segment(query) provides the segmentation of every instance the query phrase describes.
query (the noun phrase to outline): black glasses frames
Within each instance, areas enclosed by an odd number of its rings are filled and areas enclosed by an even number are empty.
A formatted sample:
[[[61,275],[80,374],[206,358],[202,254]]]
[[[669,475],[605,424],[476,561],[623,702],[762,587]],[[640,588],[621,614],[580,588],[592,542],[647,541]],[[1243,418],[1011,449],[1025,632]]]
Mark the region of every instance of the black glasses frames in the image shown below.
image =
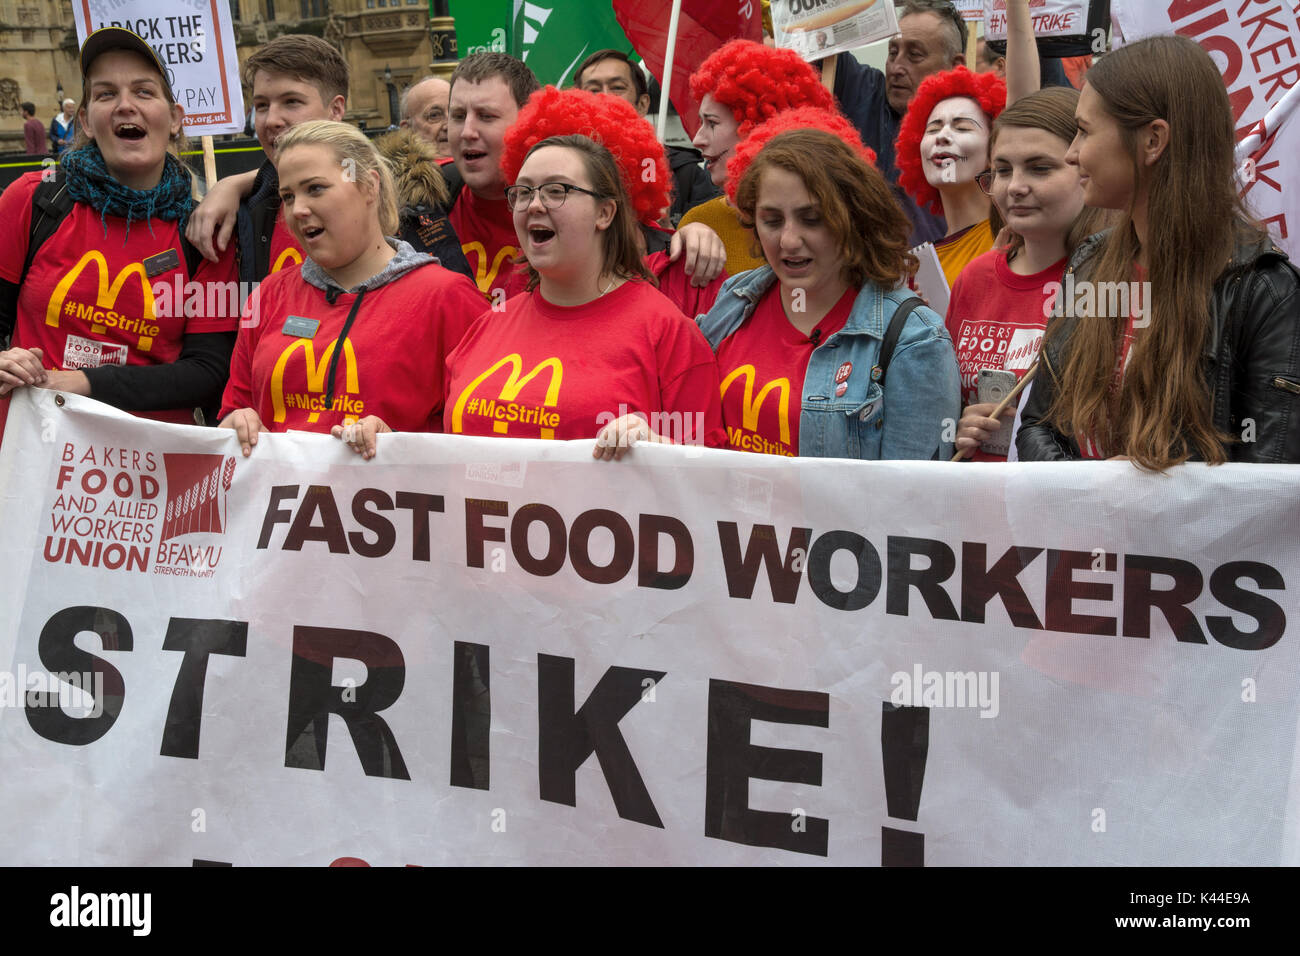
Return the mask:
[[[531,204],[535,193],[540,193],[544,207],[550,209],[558,208],[563,205],[570,191],[575,191],[589,195],[598,200],[609,198],[591,190],[570,184],[558,182],[547,182],[534,187],[523,185],[514,185],[506,188],[504,192],[509,208],[514,212],[525,211]]]

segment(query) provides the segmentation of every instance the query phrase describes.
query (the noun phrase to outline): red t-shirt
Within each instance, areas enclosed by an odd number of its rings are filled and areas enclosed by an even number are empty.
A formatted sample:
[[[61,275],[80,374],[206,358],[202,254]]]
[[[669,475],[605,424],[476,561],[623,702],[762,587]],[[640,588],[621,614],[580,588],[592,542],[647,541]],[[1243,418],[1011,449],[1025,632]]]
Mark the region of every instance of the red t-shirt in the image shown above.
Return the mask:
[[[674,262],[670,261],[667,252],[649,253],[644,259],[645,267],[657,278],[659,291],[667,297],[688,317],[696,317],[707,313],[712,308],[727,277],[725,270],[705,287],[699,288],[692,285],[690,277],[684,271],[684,255]]]
[[[190,286],[177,223],[155,219],[128,224],[121,217],[105,216],[79,201],[40,248],[25,277],[21,276],[31,231],[32,196],[43,174],[32,171],[11,184],[0,197],[0,279],[21,284],[12,346],[42,349],[47,367],[69,370],[112,365],[168,364],[179,358],[185,334],[235,331],[238,326],[239,297],[233,245],[217,264],[202,260]],[[171,422],[193,423],[193,408],[137,413],[142,417]]]
[[[249,299],[231,363],[231,376],[222,400],[222,417],[239,408],[252,407],[269,431],[303,430],[327,433],[332,426],[375,414],[395,431],[441,431],[444,359],[482,308],[482,298],[468,279],[431,262],[412,270],[385,285],[366,292],[337,362],[332,402],[326,407],[329,368],[340,334],[358,295],[344,292],[331,305],[323,291],[302,280],[300,266],[268,276]]]
[[[962,408],[978,403],[978,373],[981,368],[1013,371],[1019,380],[1038,357],[1056,285],[1061,282],[1066,262],[1065,258],[1036,274],[1018,275],[1009,268],[1005,250],[995,249],[976,257],[965,267],[953,288],[945,321],[954,345],[961,376]],[[1005,461],[1007,457],[978,450],[972,461]]]
[[[506,289],[508,296],[516,290],[510,284],[511,275],[515,270],[514,260],[519,254],[518,241],[511,212],[504,198],[497,200],[486,200],[479,197],[468,187],[463,187],[449,215],[450,222],[462,243],[462,249],[470,266],[474,271],[476,284],[484,295],[491,297],[495,288]]]
[[[698,328],[647,282],[629,280],[606,295],[579,307],[560,307],[546,301],[539,290],[509,299],[501,312],[489,310],[476,321],[447,361],[448,394],[443,418],[447,433],[567,440],[594,438],[603,425],[625,414],[642,413],[656,432],[677,442],[702,443],[715,447],[726,444],[719,404],[717,367],[709,346]]]
[[[774,283],[760,300],[751,316],[718,346],[717,358],[721,376],[722,407],[731,449],[797,457],[802,393],[809,360],[817,344],[844,328],[859,290],[849,288],[814,329],[811,337],[802,333],[787,319],[778,284]],[[851,371],[851,362],[837,373],[836,388],[841,387]]]
[[[283,206],[281,206],[276,218],[271,237],[269,275],[300,264],[304,259],[304,254],[297,240],[286,225],[284,218]]]

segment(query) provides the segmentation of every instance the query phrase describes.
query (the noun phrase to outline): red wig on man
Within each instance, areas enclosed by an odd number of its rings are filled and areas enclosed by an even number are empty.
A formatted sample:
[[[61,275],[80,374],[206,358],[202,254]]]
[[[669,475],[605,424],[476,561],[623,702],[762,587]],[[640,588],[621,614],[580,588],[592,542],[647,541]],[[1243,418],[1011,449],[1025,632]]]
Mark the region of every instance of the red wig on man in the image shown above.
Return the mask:
[[[931,75],[921,83],[904,116],[895,145],[896,165],[899,171],[898,183],[920,208],[927,208],[937,214],[942,214],[943,208],[939,193],[925,178],[920,146],[931,113],[941,101],[954,97],[966,97],[974,100],[989,119],[989,127],[1006,106],[1006,83],[994,73],[974,73],[962,66],[950,70]]]
[[[734,154],[727,164],[726,192],[731,205],[735,205],[738,186],[751,162],[771,139],[781,133],[797,129],[817,129],[832,134],[846,143],[870,165],[876,167],[876,153],[862,143],[858,130],[838,111],[807,107],[800,107],[782,112],[755,127],[737,146]]]
[[[532,94],[505,136],[501,164],[506,183],[513,184],[528,153],[537,143],[554,136],[583,135],[604,146],[613,156],[639,222],[650,226],[660,219],[670,204],[671,175],[662,145],[658,142],[653,128],[627,101],[611,94],[596,94],[574,89],[561,91],[552,85]]]
[[[714,100],[731,110],[738,125],[738,136],[745,137],[753,127],[786,110],[806,106],[829,110],[836,109],[832,95],[822,84],[817,72],[793,50],[770,47],[753,41],[737,39],[728,42],[708,57],[690,79],[690,93],[697,103],[710,93]]]

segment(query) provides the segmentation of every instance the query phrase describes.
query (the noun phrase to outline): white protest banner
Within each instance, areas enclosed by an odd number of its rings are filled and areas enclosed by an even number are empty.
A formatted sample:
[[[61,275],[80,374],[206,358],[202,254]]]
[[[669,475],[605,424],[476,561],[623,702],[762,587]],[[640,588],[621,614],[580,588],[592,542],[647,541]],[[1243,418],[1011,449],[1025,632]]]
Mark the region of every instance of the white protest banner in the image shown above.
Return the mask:
[[[1229,96],[1239,142],[1255,132],[1268,113],[1300,82],[1300,16],[1283,5],[1237,4],[1214,0],[1194,0],[1154,5],[1133,0],[1113,0],[1112,15],[1127,44],[1150,35],[1177,33],[1197,41],[1211,56],[1222,73]],[[1243,195],[1254,214],[1267,226],[1275,242],[1292,257],[1300,255],[1300,248],[1290,230],[1300,219],[1300,126],[1292,109],[1283,121],[1280,110],[1262,142],[1242,158],[1239,178],[1244,182]]]
[[[778,47],[793,49],[806,60],[812,62],[863,46],[899,33],[894,5],[888,0],[772,0],[771,7],[775,42]]]
[[[981,21],[984,17],[984,0],[954,0],[954,4],[964,21]]]
[[[1041,38],[1075,36],[1087,33],[1088,0],[1030,0],[1030,14],[1034,35]],[[1005,40],[1007,35],[1007,0],[984,0],[985,39],[1000,41]]]
[[[826,461],[643,445],[618,464],[592,461],[590,444],[387,434],[369,463],[325,435],[266,435],[246,460],[229,432],[152,424],[75,397],[30,388],[16,394],[0,456],[0,701],[0,838],[9,864],[327,864],[348,856],[376,864],[517,863],[1252,865],[1299,862],[1296,757],[1300,662],[1295,593],[1300,574],[1299,468],[1187,465],[1160,476],[1123,463],[986,465]]]
[[[224,0],[72,0],[79,46],[93,30],[115,25],[137,32],[155,51],[167,72],[177,102],[185,109],[184,128],[188,136],[216,135],[243,131],[245,119],[237,51],[232,26],[230,5]]]

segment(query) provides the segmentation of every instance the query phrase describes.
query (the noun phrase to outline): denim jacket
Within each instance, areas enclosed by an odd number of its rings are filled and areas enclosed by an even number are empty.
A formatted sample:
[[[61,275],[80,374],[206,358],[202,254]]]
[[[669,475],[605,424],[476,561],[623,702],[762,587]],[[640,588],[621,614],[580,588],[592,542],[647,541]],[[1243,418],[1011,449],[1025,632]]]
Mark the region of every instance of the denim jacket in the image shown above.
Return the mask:
[[[799,432],[799,456],[873,460],[914,459],[946,459],[952,455],[952,441],[960,414],[960,378],[954,349],[942,319],[933,310],[920,305],[908,316],[886,373],[884,390],[873,376],[888,323],[898,305],[913,294],[907,289],[885,291],[869,281],[861,288],[844,327],[813,350],[803,384]],[[723,286],[711,311],[696,319],[713,349],[742,325],[776,280],[769,265],[730,277]],[[836,397],[836,373],[846,363],[852,363],[844,394]]]

